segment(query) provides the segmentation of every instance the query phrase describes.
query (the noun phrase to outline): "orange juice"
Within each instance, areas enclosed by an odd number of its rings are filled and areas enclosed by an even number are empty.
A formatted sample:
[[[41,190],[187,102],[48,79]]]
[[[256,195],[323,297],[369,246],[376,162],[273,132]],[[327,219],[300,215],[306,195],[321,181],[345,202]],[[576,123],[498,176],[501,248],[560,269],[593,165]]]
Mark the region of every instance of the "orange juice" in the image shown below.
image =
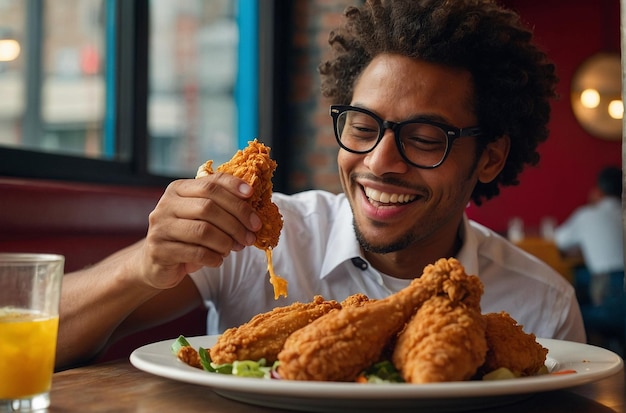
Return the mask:
[[[58,325],[58,316],[53,317],[18,309],[0,309],[0,399],[11,399],[22,398],[45,392],[50,390],[55,357]]]

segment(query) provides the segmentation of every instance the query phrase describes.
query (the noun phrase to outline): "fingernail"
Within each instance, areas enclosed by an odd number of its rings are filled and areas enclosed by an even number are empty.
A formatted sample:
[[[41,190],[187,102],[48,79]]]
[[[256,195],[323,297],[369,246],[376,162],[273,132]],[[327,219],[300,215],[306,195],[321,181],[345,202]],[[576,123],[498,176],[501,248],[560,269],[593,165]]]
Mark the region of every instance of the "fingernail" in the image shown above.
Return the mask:
[[[250,223],[252,227],[256,229],[261,227],[262,225],[262,223],[259,217],[256,213],[252,213],[250,216]]]
[[[244,246],[244,245],[238,243],[234,243],[233,248],[232,246],[232,251],[239,251],[243,250]]]
[[[246,236],[246,241],[248,245],[253,245],[256,241],[256,236],[254,233],[250,232],[248,232]]]
[[[252,187],[246,183],[242,183],[239,187],[239,190],[241,194],[246,196],[252,193]]]

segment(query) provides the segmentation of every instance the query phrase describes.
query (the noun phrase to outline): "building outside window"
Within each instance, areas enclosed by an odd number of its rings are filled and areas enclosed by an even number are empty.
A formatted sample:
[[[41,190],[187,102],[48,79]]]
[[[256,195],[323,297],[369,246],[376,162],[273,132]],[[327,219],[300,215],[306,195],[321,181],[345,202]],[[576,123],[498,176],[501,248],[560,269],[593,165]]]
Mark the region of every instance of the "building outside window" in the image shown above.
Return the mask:
[[[144,146],[147,174],[176,177],[193,175],[198,165],[209,158],[219,162],[227,160],[236,149],[255,137],[257,101],[256,87],[256,26],[245,22],[256,22],[256,0],[147,0],[147,33],[139,34],[147,37],[147,90],[143,96],[133,96],[121,86],[119,69],[124,63],[119,44],[129,41],[120,30],[119,17],[129,7],[121,0],[0,0],[0,160],[5,148],[112,162],[129,162],[136,156],[134,143],[120,140],[137,138],[119,135],[119,124],[128,113],[120,110],[120,101],[126,98],[145,106],[147,142]]]

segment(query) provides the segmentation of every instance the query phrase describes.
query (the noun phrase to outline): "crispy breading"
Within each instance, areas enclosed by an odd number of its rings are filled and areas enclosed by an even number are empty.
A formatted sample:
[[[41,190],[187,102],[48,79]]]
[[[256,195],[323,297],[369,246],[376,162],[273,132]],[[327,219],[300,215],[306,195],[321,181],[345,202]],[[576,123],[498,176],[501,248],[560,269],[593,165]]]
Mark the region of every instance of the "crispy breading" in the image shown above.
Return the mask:
[[[483,364],[487,347],[485,335],[485,322],[482,317],[479,308],[468,306],[462,302],[454,302],[447,296],[434,296],[425,302],[398,337],[392,356],[392,362],[400,371],[405,381],[412,383],[424,383],[468,380],[473,377],[479,367]]]
[[[526,376],[535,374],[544,366],[548,350],[536,341],[536,336],[531,333],[525,333],[522,326],[505,311],[498,313],[490,313],[482,315],[486,322],[486,336],[488,348],[484,365],[480,369],[484,375],[496,369],[504,367],[519,375]]]
[[[342,309],[343,307],[360,306],[373,302],[375,301],[370,299],[364,294],[360,293],[356,293],[345,298],[341,303]]]
[[[450,275],[444,282],[447,294],[433,296],[423,304],[399,335],[392,356],[392,362],[400,370],[405,381],[413,383],[420,383],[467,380],[473,376],[479,367],[483,364],[487,347],[485,335],[485,323],[480,312],[480,302],[483,292],[483,285],[478,277],[467,275],[463,266],[455,258],[446,261],[440,260],[433,267],[429,266],[425,271],[444,271]]]
[[[194,348],[190,346],[182,346],[177,353],[177,358],[189,365],[196,368],[202,369],[200,357],[198,351]]]
[[[272,202],[272,177],[277,165],[275,161],[269,157],[270,148],[254,139],[245,149],[239,151],[227,162],[217,167],[216,171],[233,175],[246,181],[253,189],[253,195],[247,199],[262,221],[262,226],[256,233],[256,241],[254,245],[260,249],[266,251],[270,281],[274,288],[275,299],[282,295],[287,297],[287,281],[274,273],[272,259],[272,249],[277,246],[283,225],[283,218],[276,204]],[[199,167],[196,178],[214,173],[212,167],[213,161],[209,160]]]
[[[288,306],[278,307],[268,312],[256,315],[248,322],[238,327],[228,329],[219,338],[215,345],[210,350],[211,360],[217,364],[230,363],[236,360],[258,360],[264,357],[268,363],[273,363],[283,347],[284,341],[294,332],[333,310],[341,308],[341,304],[333,300],[325,301],[322,296],[317,295],[311,303],[301,303],[297,302]]]

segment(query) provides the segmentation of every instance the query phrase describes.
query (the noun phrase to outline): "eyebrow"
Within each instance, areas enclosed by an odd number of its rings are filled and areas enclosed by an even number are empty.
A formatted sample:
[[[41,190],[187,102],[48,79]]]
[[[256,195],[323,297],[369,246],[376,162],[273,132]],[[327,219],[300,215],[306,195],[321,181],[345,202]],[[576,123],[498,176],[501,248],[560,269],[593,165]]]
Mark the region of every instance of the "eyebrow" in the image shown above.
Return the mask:
[[[396,123],[411,121],[430,121],[444,124],[456,127],[450,120],[440,115],[433,113],[415,113],[404,119],[396,121],[392,121]],[[385,119],[378,113],[367,106],[356,102],[351,104],[351,106],[356,107],[367,110],[375,114],[382,119],[391,121],[389,119]]]

